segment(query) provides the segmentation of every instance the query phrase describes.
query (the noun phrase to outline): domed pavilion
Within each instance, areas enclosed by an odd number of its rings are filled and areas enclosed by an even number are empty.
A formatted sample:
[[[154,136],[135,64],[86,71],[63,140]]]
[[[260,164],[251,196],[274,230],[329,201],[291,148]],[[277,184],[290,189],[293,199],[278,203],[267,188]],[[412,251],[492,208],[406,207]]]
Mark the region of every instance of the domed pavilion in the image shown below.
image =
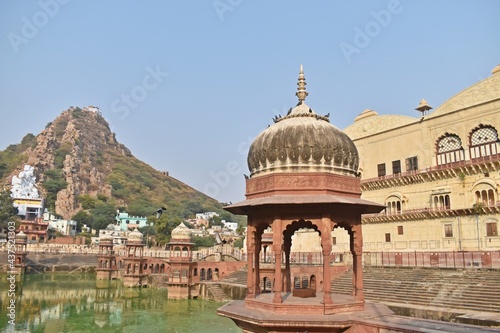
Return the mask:
[[[26,267],[27,267],[26,263],[27,249],[27,241],[28,237],[22,230],[17,234],[15,236],[15,250],[14,254],[15,258],[14,269],[10,271],[14,271],[17,273],[18,277],[26,272]]]
[[[355,145],[347,135],[330,123],[329,115],[320,115],[304,102],[308,94],[302,65],[299,74],[297,93],[298,104],[285,115],[273,118],[274,123],[258,135],[249,149],[248,164],[250,175],[246,181],[246,200],[226,207],[231,213],[248,216],[247,241],[248,262],[247,295],[244,301],[234,301],[219,309],[219,314],[231,318],[246,332],[260,332],[262,328],[272,331],[279,327],[282,332],[296,332],[305,328],[324,327],[327,315],[364,310],[362,272],[362,240],[361,215],[367,213],[379,213],[384,206],[361,199],[360,178],[358,173],[359,157]],[[352,297],[333,293],[331,289],[332,273],[332,230],[339,227],[344,228],[349,235],[354,272]],[[302,267],[291,259],[292,236],[300,229],[314,229],[319,235],[322,253],[319,264],[314,267]],[[260,261],[264,230],[272,228],[272,240],[271,251],[273,266],[269,266]],[[311,277],[304,289],[296,272],[307,272]],[[295,326],[291,323],[301,316],[308,318],[306,327],[303,321]],[[317,317],[323,318],[314,323]],[[284,322],[288,328],[284,330]]]
[[[189,299],[198,291],[199,286],[193,283],[193,276],[197,275],[196,269],[196,265],[193,261],[193,254],[192,231],[184,223],[180,223],[177,227],[172,230],[170,242],[167,244],[170,250],[168,262],[170,267],[169,276],[167,284],[168,288],[168,293],[167,295],[169,299]]]
[[[123,277],[124,286],[129,287],[143,287],[147,286],[147,275],[145,272],[145,264],[147,263],[147,259],[143,257],[143,252],[144,246],[143,235],[137,228],[128,234],[126,244],[126,251],[127,255],[124,259],[125,270]]]

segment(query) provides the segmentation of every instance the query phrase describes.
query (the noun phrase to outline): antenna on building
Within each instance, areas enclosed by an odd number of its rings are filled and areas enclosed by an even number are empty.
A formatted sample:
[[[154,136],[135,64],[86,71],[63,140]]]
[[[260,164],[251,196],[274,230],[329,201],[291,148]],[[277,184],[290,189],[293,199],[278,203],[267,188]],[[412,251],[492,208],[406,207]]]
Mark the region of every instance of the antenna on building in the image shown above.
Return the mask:
[[[422,99],[419,104],[419,106],[414,110],[416,110],[422,113],[422,117],[427,114],[429,110],[433,109],[432,107],[428,105],[427,101],[424,99]]]

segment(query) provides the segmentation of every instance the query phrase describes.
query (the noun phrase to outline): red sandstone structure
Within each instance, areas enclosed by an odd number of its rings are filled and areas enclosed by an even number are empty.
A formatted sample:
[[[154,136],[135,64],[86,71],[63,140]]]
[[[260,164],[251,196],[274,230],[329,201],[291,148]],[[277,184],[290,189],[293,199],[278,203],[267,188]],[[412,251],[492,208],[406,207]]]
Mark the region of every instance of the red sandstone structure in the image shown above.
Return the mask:
[[[147,267],[147,260],[143,256],[143,252],[144,246],[142,233],[141,233],[136,229],[129,234],[126,244],[126,250],[127,254],[124,260],[124,264],[125,268],[123,276],[123,282],[125,287],[134,287],[136,286],[141,287],[147,285],[147,275],[145,271]]]
[[[14,270],[19,277],[26,272],[26,268],[27,245],[27,235],[22,231],[15,235],[15,257]]]
[[[48,229],[49,223],[43,221],[43,217],[42,219],[37,217],[32,219],[25,219],[20,221],[20,225],[18,231],[23,231],[27,238],[31,242],[42,243],[46,243],[48,238]]]
[[[333,315],[364,310],[362,267],[362,247],[361,214],[380,212],[384,206],[361,199],[360,180],[358,173],[359,158],[356,148],[348,136],[331,124],[328,116],[320,116],[305,103],[306,93],[304,73],[301,66],[297,95],[299,103],[285,115],[274,119],[275,124],[263,131],[251,145],[248,155],[248,165],[251,173],[246,182],[246,200],[224,208],[230,212],[248,216],[247,242],[248,262],[247,295],[244,301],[234,301],[218,309],[220,315],[231,318],[245,332],[297,332],[306,330],[310,332],[344,332],[347,326],[346,322],[335,322]],[[331,291],[332,273],[332,239],[331,232],[338,227],[344,228],[350,236],[350,249],[353,256],[353,296],[338,295]],[[304,228],[313,229],[319,234],[322,251],[322,266],[311,266],[291,263],[292,237],[296,231]],[[261,267],[260,260],[262,246],[270,247],[263,236],[268,227],[272,228],[271,254],[274,258],[274,267]],[[303,272],[309,272],[309,278],[302,284]],[[270,290],[266,289],[267,280],[272,281]]]
[[[231,254],[236,254],[232,246],[226,245],[232,249],[217,247],[216,253],[211,253],[195,252],[190,229],[183,222],[172,231],[170,243],[167,244],[169,249],[166,254],[163,250],[159,255],[151,256],[156,250],[145,251],[143,237],[137,229],[129,233],[126,241],[125,250],[121,247],[115,247],[113,243],[113,230],[107,230],[100,238],[97,259],[97,280],[122,280],[125,287],[141,287],[154,286],[167,287],[167,294],[169,299],[187,299],[199,297],[202,291],[200,284],[206,282],[216,282],[221,278],[244,267],[247,263],[239,260],[240,252],[236,257]]]
[[[193,249],[194,243],[191,242],[191,230],[182,223],[174,229],[171,234],[171,239],[168,245],[170,250],[170,254],[168,262],[170,266],[170,272],[167,284],[168,288],[168,299],[188,299],[192,298],[191,291],[196,291],[196,296],[199,289],[193,282],[193,277],[197,275],[197,268],[195,263],[193,263]]]
[[[96,278],[99,280],[109,280],[118,278],[118,272],[116,258],[115,253],[113,249],[113,237],[110,235],[106,235],[102,237],[101,236],[99,244],[98,261],[96,270],[97,274]]]

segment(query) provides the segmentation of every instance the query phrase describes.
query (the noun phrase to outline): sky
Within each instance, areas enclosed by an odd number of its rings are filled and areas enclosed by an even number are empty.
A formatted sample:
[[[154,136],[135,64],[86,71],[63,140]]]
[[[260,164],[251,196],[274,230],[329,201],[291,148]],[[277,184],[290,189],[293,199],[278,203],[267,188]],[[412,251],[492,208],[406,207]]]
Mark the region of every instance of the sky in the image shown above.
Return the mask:
[[[19,142],[26,133],[38,134],[68,106],[98,106],[120,143],[126,145],[137,158],[222,202],[236,202],[244,199],[245,187],[244,174],[249,174],[246,158],[249,147],[254,138],[270,124],[275,115],[284,114],[297,103],[296,92],[299,67],[303,64],[309,95],[305,102],[320,114],[330,113],[330,122],[341,129],[347,128],[364,109],[374,109],[380,114],[397,114],[418,117],[417,106],[423,97],[435,108],[462,90],[491,75],[491,70],[500,63],[500,0],[463,1],[399,0],[363,1],[314,1],[210,0],[204,1],[50,0],[28,1],[6,0],[0,2],[0,150]]]

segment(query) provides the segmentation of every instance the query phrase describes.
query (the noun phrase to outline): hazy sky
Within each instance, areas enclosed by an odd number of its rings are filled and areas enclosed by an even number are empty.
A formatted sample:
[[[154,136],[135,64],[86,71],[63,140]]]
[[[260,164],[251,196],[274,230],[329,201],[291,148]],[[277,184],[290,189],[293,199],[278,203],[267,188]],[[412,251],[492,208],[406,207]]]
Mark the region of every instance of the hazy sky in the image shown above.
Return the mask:
[[[116,134],[118,141],[126,145],[137,158],[222,201],[238,201],[244,198],[244,173],[249,174],[245,156],[253,139],[271,123],[274,115],[283,114],[297,102],[295,95],[299,66],[303,63],[309,95],[306,102],[319,114],[330,114],[331,123],[344,129],[367,107],[381,114],[419,115],[414,109],[423,97],[435,108],[457,93],[491,74],[491,70],[500,62],[500,1],[393,1],[274,1],[224,0],[192,1],[98,1],[52,0],[29,1],[5,0],[0,2],[0,108],[1,112],[0,151],[10,144],[19,142],[26,133],[38,134],[53,119],[70,106],[98,106]]]

